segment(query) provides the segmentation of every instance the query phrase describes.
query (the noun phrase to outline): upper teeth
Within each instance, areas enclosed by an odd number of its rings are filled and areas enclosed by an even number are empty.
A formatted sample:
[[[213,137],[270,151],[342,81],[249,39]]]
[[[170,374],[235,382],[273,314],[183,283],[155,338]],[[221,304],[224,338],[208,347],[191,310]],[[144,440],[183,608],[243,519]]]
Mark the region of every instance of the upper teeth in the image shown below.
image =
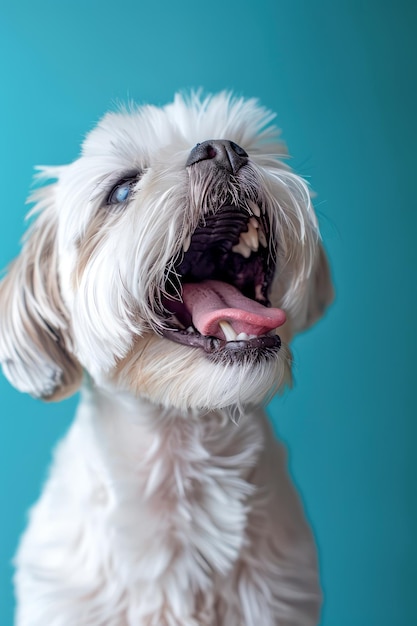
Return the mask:
[[[248,231],[240,233],[240,240],[243,240],[246,245],[253,251],[257,251],[259,246],[259,241],[257,229],[259,227],[252,224],[257,220],[252,217],[248,223]]]
[[[242,236],[240,236],[239,242],[237,245],[233,246],[232,251],[236,253],[240,253],[243,257],[247,258],[251,255],[252,251],[242,238]]]
[[[185,252],[187,252],[190,246],[191,240],[191,235],[188,235],[185,240],[183,244],[184,253]]]
[[[260,227],[258,235],[259,237],[259,241],[262,246],[266,248],[268,245],[267,240],[265,234],[261,228]]]
[[[257,204],[250,200],[248,200],[247,203],[249,207],[255,216],[260,217],[261,212],[259,207]]]
[[[248,228],[247,232],[241,232],[238,244],[232,247],[232,252],[239,253],[247,259],[251,255],[252,251],[257,252],[260,243],[263,247],[267,247],[267,241],[262,228],[256,218],[251,217],[248,222]]]
[[[266,248],[268,245],[266,237],[262,227],[256,218],[261,216],[261,211],[258,205],[251,201],[248,201],[248,205],[253,214],[249,219],[247,225],[247,231],[240,233],[239,241],[236,245],[232,247],[232,251],[240,254],[244,257],[249,258],[253,252],[258,251],[260,245]],[[191,235],[188,235],[183,242],[183,250],[185,254],[189,250],[191,242]]]

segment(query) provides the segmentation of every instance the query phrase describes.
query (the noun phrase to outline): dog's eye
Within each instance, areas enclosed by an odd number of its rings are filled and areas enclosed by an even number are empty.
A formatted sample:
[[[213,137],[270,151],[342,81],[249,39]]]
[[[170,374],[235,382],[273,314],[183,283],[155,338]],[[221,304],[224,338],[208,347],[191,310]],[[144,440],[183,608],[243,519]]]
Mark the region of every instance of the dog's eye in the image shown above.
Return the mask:
[[[107,205],[119,204],[127,201],[131,194],[134,185],[138,179],[137,175],[133,176],[135,177],[124,178],[118,181],[118,183],[113,187],[108,196],[107,201]]]

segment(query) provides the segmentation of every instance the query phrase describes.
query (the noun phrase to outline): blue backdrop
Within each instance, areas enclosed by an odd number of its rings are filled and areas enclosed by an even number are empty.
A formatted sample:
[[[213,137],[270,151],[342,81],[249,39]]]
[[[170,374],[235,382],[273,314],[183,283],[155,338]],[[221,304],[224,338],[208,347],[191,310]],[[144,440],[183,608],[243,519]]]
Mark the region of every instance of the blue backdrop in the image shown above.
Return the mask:
[[[302,493],[318,541],[325,601],[321,626],[411,626],[417,623],[416,601],[415,480],[416,407],[412,357],[416,352],[416,211],[414,174],[416,141],[415,44],[416,4],[410,1],[358,0],[275,0],[187,1],[73,0],[69,2],[18,0],[0,8],[1,100],[1,198],[0,267],[4,267],[18,251],[26,209],[24,205],[34,164],[60,164],[74,159],[83,136],[108,107],[126,99],[166,103],[177,89],[202,86],[207,92],[226,88],[257,98],[276,111],[293,159],[291,164],[311,181],[337,288],[337,299],[327,318],[295,342],[296,388],[282,399],[275,399],[269,408],[276,430],[288,445],[292,473]],[[28,506],[36,499],[49,461],[51,448],[68,426],[77,399],[50,406],[19,394],[0,378],[0,468],[1,490],[0,541],[0,625],[12,625],[12,559]]]

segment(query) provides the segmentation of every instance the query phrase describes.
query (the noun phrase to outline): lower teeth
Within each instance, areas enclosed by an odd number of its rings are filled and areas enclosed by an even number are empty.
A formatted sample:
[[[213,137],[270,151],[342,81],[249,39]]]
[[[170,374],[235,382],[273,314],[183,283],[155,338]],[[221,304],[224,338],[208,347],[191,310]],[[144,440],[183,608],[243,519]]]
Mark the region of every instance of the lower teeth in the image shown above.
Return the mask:
[[[244,332],[237,334],[236,333],[230,323],[224,320],[223,320],[218,323],[223,332],[226,340],[226,342],[235,341],[248,341],[257,337],[257,335],[252,334],[248,334]]]
[[[258,335],[251,334],[247,335],[249,334],[243,332],[238,335],[237,334],[236,340],[241,340],[248,341],[256,338],[257,336]]]
[[[236,333],[230,323],[225,320],[219,321],[219,325],[225,337],[226,341],[235,341],[237,337]]]

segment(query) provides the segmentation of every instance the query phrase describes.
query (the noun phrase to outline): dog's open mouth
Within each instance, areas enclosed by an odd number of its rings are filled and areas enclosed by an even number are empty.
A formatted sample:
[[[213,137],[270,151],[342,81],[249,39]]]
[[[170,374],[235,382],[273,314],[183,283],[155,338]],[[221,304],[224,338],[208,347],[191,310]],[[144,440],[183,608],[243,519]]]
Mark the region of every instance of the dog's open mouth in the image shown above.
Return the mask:
[[[166,287],[167,297],[162,301],[167,313],[162,333],[165,337],[182,344],[203,349],[207,354],[234,362],[251,356],[272,355],[280,349],[281,341],[275,330],[285,322],[285,313],[280,309],[270,307],[268,292],[275,268],[275,262],[271,253],[270,228],[266,214],[254,202],[247,202],[247,207],[226,204],[213,214],[207,215],[184,245],[184,251],[167,278]]]

